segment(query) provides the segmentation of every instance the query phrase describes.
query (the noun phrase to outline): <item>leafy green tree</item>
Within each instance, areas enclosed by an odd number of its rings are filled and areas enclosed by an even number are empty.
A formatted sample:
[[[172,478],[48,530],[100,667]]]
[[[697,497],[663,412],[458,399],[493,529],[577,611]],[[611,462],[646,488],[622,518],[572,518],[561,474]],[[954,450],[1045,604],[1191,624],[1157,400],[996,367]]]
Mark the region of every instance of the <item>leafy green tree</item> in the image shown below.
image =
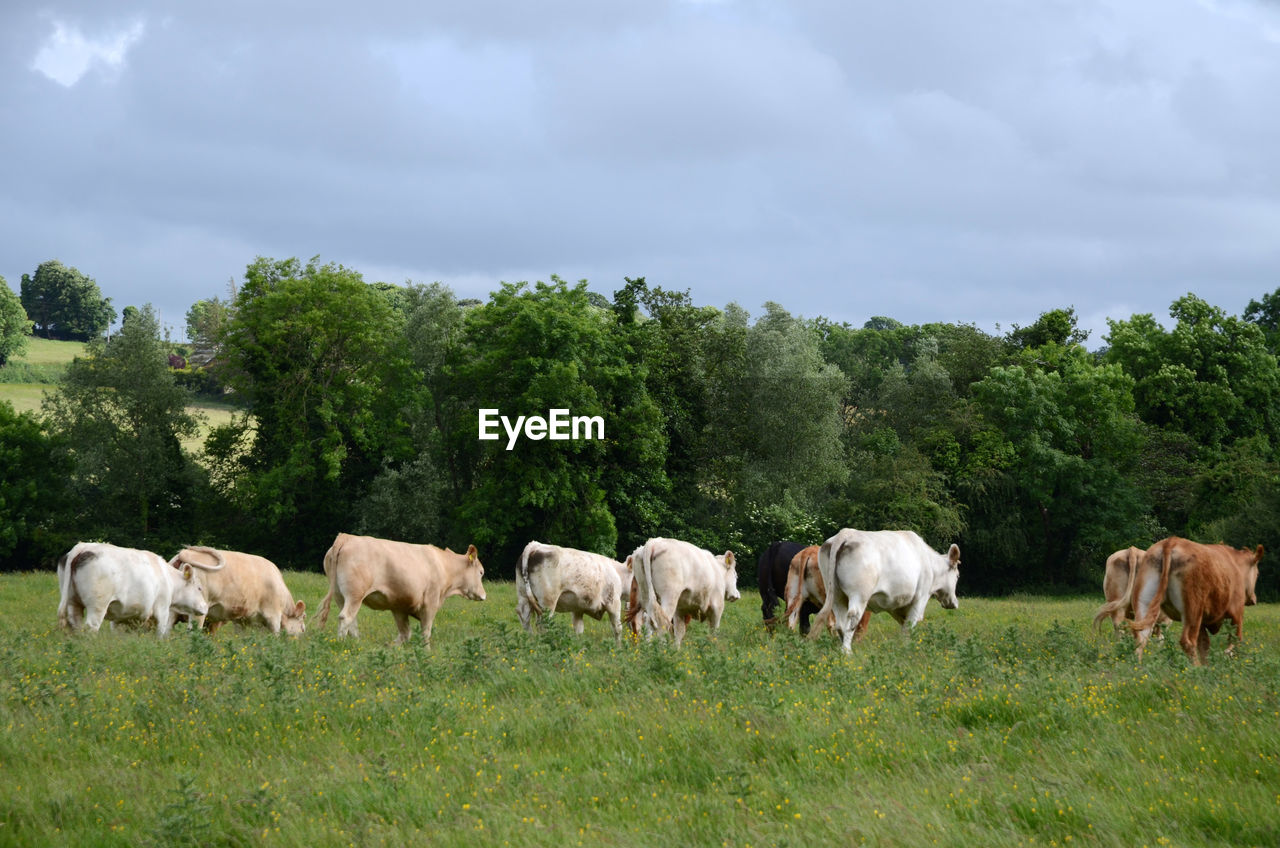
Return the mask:
[[[612,477],[625,471],[640,477],[658,475],[662,460],[659,434],[646,428],[632,429],[631,421],[653,422],[656,413],[615,330],[617,315],[590,303],[585,281],[571,286],[554,275],[549,282],[503,284],[486,304],[467,311],[461,340],[449,355],[446,367],[452,397],[458,402],[448,427],[449,448],[456,462],[453,472],[456,525],[467,529],[489,567],[507,574],[523,545],[534,538],[617,556],[618,530],[613,510],[626,504],[612,498],[633,498],[635,491],[610,487]],[[603,416],[606,438],[557,441],[523,439],[508,451],[506,437],[492,441],[478,440],[478,409],[497,409],[504,416],[547,415],[551,408],[567,408],[573,416]]]
[[[149,304],[134,312],[110,340],[99,338],[89,342],[88,355],[73,360],[56,392],[46,397],[43,413],[51,431],[63,439],[74,464],[71,483],[84,533],[95,532],[126,544],[158,539],[180,544],[190,531],[191,510],[200,496],[201,473],[181,447],[180,438],[193,435],[199,422],[187,409],[189,394],[175,384],[167,363],[169,344],[163,339],[155,311]]]
[[[26,350],[27,337],[31,332],[33,324],[28,318],[20,300],[9,288],[3,276],[0,276],[0,366],[4,365],[10,357],[21,355]]]
[[[71,542],[61,534],[59,519],[65,506],[65,489],[70,466],[69,456],[57,439],[46,432],[35,415],[28,413],[16,413],[8,401],[0,401],[0,467],[5,470],[0,476],[0,571],[29,570],[45,565],[69,546]]]
[[[1140,425],[1134,413],[1133,381],[1117,364],[1098,365],[1080,345],[1063,346],[1052,342],[1025,350],[1016,365],[995,367],[973,390],[986,419],[995,425],[1012,449],[1013,459],[1007,471],[1013,500],[1002,509],[1016,511],[1023,544],[1007,546],[1019,556],[1002,564],[1023,571],[1002,575],[1012,581],[1040,580],[1055,585],[1088,585],[1105,555],[1140,534],[1144,502],[1132,482],[1133,465],[1140,445]]]
[[[387,457],[401,457],[408,448],[407,425],[400,411],[400,388],[407,375],[406,361],[396,350],[402,323],[381,292],[365,284],[359,273],[334,264],[302,263],[297,259],[274,260],[260,257],[248,267],[220,340],[227,382],[244,400],[251,415],[215,432],[206,446],[220,491],[239,507],[257,531],[254,542],[283,561],[316,569],[335,532],[349,528],[353,508]]]
[[[109,298],[103,298],[96,282],[73,267],[67,267],[55,259],[39,264],[34,275],[23,274],[21,285],[21,301],[38,334],[52,339],[88,341],[103,334],[117,316]]]
[[[642,431],[652,439],[653,450],[662,455],[662,473],[651,475],[649,485],[624,485],[619,489],[635,500],[637,519],[619,532],[623,546],[641,543],[649,535],[671,535],[706,544],[719,544],[725,519],[721,501],[704,484],[719,430],[709,425],[710,391],[707,360],[711,326],[721,318],[719,309],[695,306],[687,292],[674,292],[650,285],[642,278],[626,279],[626,286],[614,294],[613,308],[625,352],[644,379],[645,394],[651,399],[656,420]],[[645,423],[637,417],[630,424],[640,429]]]
[[[1065,347],[1084,344],[1090,333],[1079,329],[1074,308],[1051,310],[1041,314],[1037,320],[1029,327],[1021,327],[1015,324],[1006,338],[1008,344],[1014,348],[1022,350],[1041,347],[1050,343]]]
[[[712,386],[710,420],[714,422],[713,459],[710,469],[722,469],[718,480],[703,481],[726,494],[736,530],[726,542],[755,551],[765,546],[780,534],[808,527],[813,528],[805,538],[813,538],[821,519],[821,505],[849,476],[842,439],[842,399],[845,387],[844,374],[822,358],[818,337],[809,323],[791,315],[777,303],[768,302],[763,315],[744,329],[745,313],[738,319],[731,303],[711,340],[709,378]]]
[[[1270,350],[1274,353],[1280,351],[1280,288],[1262,297],[1261,301],[1251,299],[1243,315],[1245,320],[1255,324],[1262,330]]]
[[[1167,331],[1149,314],[1136,315],[1127,321],[1109,321],[1107,362],[1119,364],[1135,381],[1134,396],[1140,418],[1154,426],[1188,434],[1201,449],[1213,453],[1234,441],[1260,433],[1266,435],[1272,445],[1280,445],[1280,368],[1259,325],[1228,314],[1190,293],[1174,302],[1169,310],[1177,325]]]
[[[186,313],[186,334],[196,351],[212,356],[217,347],[218,341],[225,325],[230,316],[230,304],[217,297],[195,301]]]
[[[437,283],[429,285],[409,285],[392,294],[385,286],[375,286],[403,317],[403,348],[409,359],[410,375],[400,389],[399,413],[408,424],[410,448],[404,456],[385,456],[380,469],[355,507],[357,532],[421,543],[439,543],[446,535],[449,455],[445,451],[441,425],[451,409],[455,415],[462,412],[450,399],[444,385],[443,364],[461,336],[464,312],[450,288]]]

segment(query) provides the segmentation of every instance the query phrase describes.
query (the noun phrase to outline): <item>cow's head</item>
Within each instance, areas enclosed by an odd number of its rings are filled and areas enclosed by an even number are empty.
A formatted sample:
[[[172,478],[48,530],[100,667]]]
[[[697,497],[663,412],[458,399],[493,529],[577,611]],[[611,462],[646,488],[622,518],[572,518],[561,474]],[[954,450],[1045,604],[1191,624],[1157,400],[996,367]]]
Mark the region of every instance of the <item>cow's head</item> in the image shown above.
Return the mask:
[[[1246,572],[1245,582],[1246,594],[1245,605],[1256,605],[1257,601],[1256,592],[1256,582],[1258,577],[1259,569],[1258,565],[1265,551],[1263,545],[1259,544],[1253,554],[1251,563]]]
[[[740,594],[737,585],[736,559],[732,551],[726,551],[722,557],[716,558],[722,563],[726,569],[725,588],[725,599],[731,602],[736,601],[740,598]]]
[[[960,563],[960,551],[957,545],[953,543],[945,557],[947,568],[936,588],[933,595],[945,609],[958,609],[958,599],[956,595],[956,588],[959,574],[958,567]]]
[[[196,617],[207,615],[208,605],[201,580],[197,579],[194,569],[188,564],[184,564],[180,570],[173,570],[170,580],[172,587],[170,606],[173,611]]]
[[[478,557],[478,552],[475,544],[470,544],[465,555],[465,564],[459,587],[461,593],[467,598],[474,601],[485,601],[486,593],[482,583],[484,568]]]
[[[286,609],[282,618],[281,624],[283,629],[288,635],[297,636],[302,634],[305,630],[305,604],[302,600],[298,600],[294,607]]]

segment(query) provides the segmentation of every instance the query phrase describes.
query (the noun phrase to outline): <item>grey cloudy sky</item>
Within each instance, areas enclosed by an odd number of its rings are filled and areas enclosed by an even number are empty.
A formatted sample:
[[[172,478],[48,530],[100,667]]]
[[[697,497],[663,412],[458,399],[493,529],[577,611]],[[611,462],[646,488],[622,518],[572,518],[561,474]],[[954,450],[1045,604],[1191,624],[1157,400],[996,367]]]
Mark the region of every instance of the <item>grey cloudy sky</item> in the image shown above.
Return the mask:
[[[151,302],[178,331],[193,300],[220,295],[257,255],[338,261],[374,281],[445,282],[461,297],[486,297],[500,280],[585,279],[607,296],[634,275],[716,307],[735,300],[755,315],[771,299],[795,313],[861,324],[869,317],[975,323],[987,330],[1029,324],[1044,310],[1072,305],[1097,346],[1108,319],[1146,311],[1166,319],[1170,302],[1190,291],[1233,313],[1280,286],[1280,8],[1274,0],[775,0],[511,0],[175,3],[159,0],[8,0],[0,11],[0,268],[12,289],[41,262],[55,257],[95,278],[117,307]]]

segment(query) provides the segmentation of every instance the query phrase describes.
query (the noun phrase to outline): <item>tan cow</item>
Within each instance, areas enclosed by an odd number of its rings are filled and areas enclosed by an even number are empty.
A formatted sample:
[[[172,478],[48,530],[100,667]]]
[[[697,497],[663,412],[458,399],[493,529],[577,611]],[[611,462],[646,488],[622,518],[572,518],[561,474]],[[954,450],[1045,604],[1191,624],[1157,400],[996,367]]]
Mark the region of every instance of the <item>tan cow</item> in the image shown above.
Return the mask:
[[[1259,562],[1264,553],[1262,544],[1253,550],[1237,549],[1222,545],[1206,545],[1171,536],[1147,550],[1134,574],[1129,597],[1106,604],[1098,611],[1095,622],[1113,614],[1115,609],[1126,603],[1132,603],[1135,619],[1132,624],[1139,659],[1160,611],[1183,623],[1180,644],[1195,665],[1203,664],[1208,658],[1210,634],[1217,634],[1226,618],[1235,624],[1235,641],[1242,641],[1244,606],[1256,604],[1256,584]]]
[[[1131,547],[1114,552],[1106,561],[1103,585],[1104,599],[1107,604],[1123,599],[1126,603],[1113,609],[1110,615],[1114,629],[1118,631],[1126,627],[1125,621],[1133,619],[1133,608],[1129,600],[1129,591],[1134,574],[1146,553],[1142,548]],[[1161,612],[1153,629],[1153,635],[1160,638],[1164,623],[1171,620]],[[1095,625],[1100,626],[1105,617],[1095,620]]]
[[[331,600],[340,603],[338,636],[358,636],[356,617],[362,604],[376,610],[390,610],[394,616],[399,635],[394,644],[404,643],[410,636],[409,617],[419,619],[424,644],[429,645],[434,620],[445,599],[458,594],[475,601],[485,601],[486,595],[482,582],[484,570],[473,544],[464,555],[428,544],[415,544],[340,533],[324,558],[324,570],[329,582],[329,591],[323,600],[317,623],[322,629],[326,623]]]
[[[206,616],[199,616],[193,622],[198,630],[208,620],[210,633],[214,633],[227,621],[263,623],[272,633],[280,633],[282,629],[290,635],[300,635],[305,629],[305,604],[301,599],[295,602],[277,566],[269,560],[257,555],[194,546],[182,549],[169,563],[175,567],[181,567],[184,563],[200,567],[210,562],[224,562],[224,567],[216,571],[197,571],[196,576],[202,583],[209,608]]]

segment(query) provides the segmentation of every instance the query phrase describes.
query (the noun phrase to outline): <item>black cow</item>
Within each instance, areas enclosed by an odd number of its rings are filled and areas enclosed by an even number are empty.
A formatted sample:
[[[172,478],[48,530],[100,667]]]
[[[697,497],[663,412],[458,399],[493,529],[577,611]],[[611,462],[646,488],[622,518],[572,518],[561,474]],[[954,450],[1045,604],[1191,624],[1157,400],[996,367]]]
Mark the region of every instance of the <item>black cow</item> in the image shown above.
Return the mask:
[[[791,562],[794,557],[808,545],[804,543],[788,541],[775,541],[762,553],[758,561],[758,584],[762,600],[762,613],[765,625],[771,628],[776,622],[775,609],[779,602],[785,595],[786,583]],[[807,600],[800,609],[800,625],[802,634],[808,632],[811,616],[818,612],[819,608]]]

